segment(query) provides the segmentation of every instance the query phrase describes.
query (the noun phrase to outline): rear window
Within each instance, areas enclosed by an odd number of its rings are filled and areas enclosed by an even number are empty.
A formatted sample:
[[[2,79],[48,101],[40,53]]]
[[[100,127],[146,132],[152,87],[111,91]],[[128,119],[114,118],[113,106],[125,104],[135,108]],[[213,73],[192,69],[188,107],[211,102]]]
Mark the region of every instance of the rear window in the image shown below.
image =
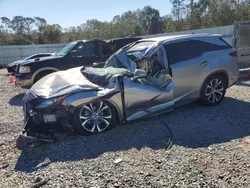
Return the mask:
[[[164,45],[165,48],[167,53],[169,64],[172,64],[192,59],[201,56],[203,53],[213,51],[227,49],[231,48],[231,46],[222,39],[221,39],[217,37],[214,37],[209,39],[195,40],[191,40],[173,43]]]

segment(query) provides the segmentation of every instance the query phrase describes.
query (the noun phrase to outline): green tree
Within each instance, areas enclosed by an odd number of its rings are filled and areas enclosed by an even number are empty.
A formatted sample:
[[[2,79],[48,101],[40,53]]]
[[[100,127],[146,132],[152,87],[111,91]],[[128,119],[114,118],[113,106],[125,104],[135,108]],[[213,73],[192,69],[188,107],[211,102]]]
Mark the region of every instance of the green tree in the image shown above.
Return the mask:
[[[146,6],[140,11],[139,16],[142,28],[144,29],[146,35],[147,34],[154,34],[162,32],[164,27],[164,23],[163,18],[160,17],[160,14],[158,10],[153,8],[149,6]]]
[[[11,20],[9,18],[5,17],[1,17],[1,22],[3,25],[2,24],[2,29],[6,31],[7,32],[11,33],[11,29],[10,31],[11,27]]]
[[[36,43],[42,44],[45,43],[45,40],[42,33],[47,25],[47,21],[43,18],[39,17],[34,17],[36,28],[37,26],[37,31],[39,31],[35,34],[36,38],[35,36]]]
[[[123,15],[118,15],[113,18],[111,27],[113,28],[113,33],[114,37],[121,37],[133,35],[132,36],[140,35],[144,34],[144,32],[139,19],[140,10],[135,10],[137,11],[128,11],[122,14]]]
[[[37,26],[39,32],[42,32],[45,28],[47,25],[47,21],[43,18],[38,17],[34,17],[35,21],[35,25]]]
[[[11,22],[11,27],[14,32],[18,35],[20,36],[24,36],[25,34],[25,18],[22,16],[15,16]]]
[[[178,31],[182,30],[195,29],[227,25],[231,25],[236,20],[250,20],[250,0],[170,0],[172,4],[172,13],[165,16],[161,16],[158,10],[146,5],[141,11],[140,9],[127,11],[119,15],[114,16],[113,20],[109,22],[105,22],[95,19],[91,19],[80,25],[64,29],[62,29],[59,24],[47,25],[47,21],[43,18],[39,17],[29,18],[31,17],[16,16],[12,19],[5,17],[1,17],[0,32],[0,45],[13,44],[30,44],[34,43],[38,44],[49,43],[70,42],[75,40],[96,38],[103,39],[109,39],[119,37],[134,36]]]
[[[181,23],[180,25],[182,17],[184,14],[185,7],[184,2],[186,0],[170,0],[170,1],[172,4],[172,13],[177,22],[176,26],[176,30],[179,31],[181,30]]]
[[[25,29],[27,32],[28,38],[31,39],[31,37],[30,33],[34,25],[35,21],[33,18],[27,17],[25,19]]]
[[[59,43],[61,39],[61,32],[59,28],[55,25],[47,25],[44,29],[42,34],[45,41],[45,42],[50,44],[55,43]]]

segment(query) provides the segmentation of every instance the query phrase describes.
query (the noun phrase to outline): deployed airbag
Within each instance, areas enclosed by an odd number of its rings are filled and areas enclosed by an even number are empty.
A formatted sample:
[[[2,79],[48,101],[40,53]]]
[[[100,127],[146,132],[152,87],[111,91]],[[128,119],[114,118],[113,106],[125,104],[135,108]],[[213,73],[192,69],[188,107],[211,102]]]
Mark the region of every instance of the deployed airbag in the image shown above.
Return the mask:
[[[86,67],[86,68],[82,70],[82,74],[91,82],[100,86],[104,87],[108,85],[109,81],[112,77],[112,76],[117,75],[121,75],[121,76],[130,74],[132,73],[128,70],[124,68],[116,68],[112,67],[100,68]]]

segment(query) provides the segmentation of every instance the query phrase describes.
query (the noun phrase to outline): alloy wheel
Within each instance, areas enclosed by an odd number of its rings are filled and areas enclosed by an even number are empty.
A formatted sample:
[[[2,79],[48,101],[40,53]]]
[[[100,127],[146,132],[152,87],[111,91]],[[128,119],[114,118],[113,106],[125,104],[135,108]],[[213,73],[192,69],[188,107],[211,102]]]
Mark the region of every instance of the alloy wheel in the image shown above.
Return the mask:
[[[109,127],[111,122],[112,116],[111,110],[109,106],[104,102],[95,102],[93,103],[87,104],[82,107],[79,114],[80,121],[83,128],[92,133],[98,132],[102,132]]]
[[[222,81],[217,78],[216,79],[212,79],[207,85],[205,90],[205,94],[208,102],[213,104],[214,103],[218,102],[223,96],[224,86]]]

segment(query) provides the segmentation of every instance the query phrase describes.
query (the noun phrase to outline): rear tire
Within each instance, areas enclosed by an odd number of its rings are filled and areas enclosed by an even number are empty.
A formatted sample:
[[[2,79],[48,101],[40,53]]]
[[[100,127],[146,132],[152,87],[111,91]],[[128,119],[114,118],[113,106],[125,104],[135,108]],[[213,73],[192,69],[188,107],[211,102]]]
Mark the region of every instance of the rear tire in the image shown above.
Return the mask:
[[[113,127],[114,127],[117,121],[116,120],[116,112],[114,108],[111,104],[106,101],[96,101],[98,102],[89,103],[77,108],[72,116],[73,118],[72,122],[74,130],[79,134],[84,136],[89,135],[100,133],[109,130]]]
[[[201,94],[201,100],[202,104],[209,106],[214,106],[220,104],[224,98],[224,96],[226,92],[227,84],[226,84],[227,82],[225,77],[221,75],[213,75],[206,80],[202,87]]]

